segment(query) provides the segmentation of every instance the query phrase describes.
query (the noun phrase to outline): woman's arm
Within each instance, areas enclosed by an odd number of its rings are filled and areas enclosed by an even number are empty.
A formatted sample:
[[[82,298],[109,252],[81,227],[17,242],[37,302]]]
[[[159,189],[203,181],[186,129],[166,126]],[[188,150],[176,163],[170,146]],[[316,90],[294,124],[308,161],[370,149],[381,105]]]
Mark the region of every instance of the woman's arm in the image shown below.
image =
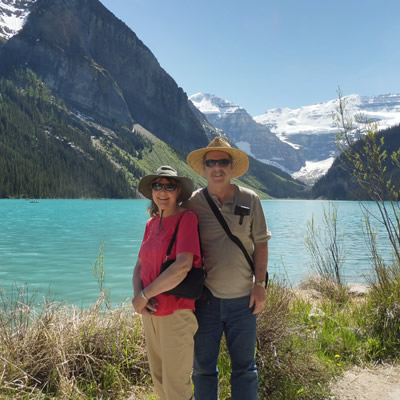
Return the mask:
[[[139,257],[134,268],[134,270],[132,280],[133,291],[134,296],[138,294],[139,294],[142,289],[142,283],[140,277],[141,264],[141,260]]]
[[[156,309],[155,304],[151,301],[149,296],[143,295],[143,287],[142,282],[140,278],[141,262],[141,258],[138,258],[134,270],[132,280],[133,289],[134,293],[134,297],[132,300],[132,304],[135,311],[140,314],[145,315],[151,315]]]

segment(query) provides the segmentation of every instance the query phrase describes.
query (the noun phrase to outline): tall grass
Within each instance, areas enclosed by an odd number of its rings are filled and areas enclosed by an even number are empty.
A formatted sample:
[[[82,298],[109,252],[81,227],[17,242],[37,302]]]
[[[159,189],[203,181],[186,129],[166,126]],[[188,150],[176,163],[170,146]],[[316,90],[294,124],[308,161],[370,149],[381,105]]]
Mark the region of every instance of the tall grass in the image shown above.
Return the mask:
[[[0,398],[25,399],[158,399],[153,390],[146,355],[141,319],[132,314],[130,304],[123,304],[115,310],[104,307],[102,294],[92,307],[84,310],[59,303],[43,300],[39,305],[36,292],[31,294],[24,288],[17,288],[10,294],[1,291],[0,300]],[[256,356],[259,373],[259,398],[268,400],[295,399],[321,400],[329,397],[329,382],[351,365],[399,360],[399,316],[386,310],[399,310],[399,282],[389,278],[390,283],[384,291],[372,289],[362,302],[351,299],[345,304],[339,303],[323,295],[318,301],[301,298],[296,291],[272,280],[267,292],[267,305],[258,318],[258,338]],[[220,400],[230,399],[230,362],[226,347],[223,343],[219,360],[220,378]]]
[[[324,295],[338,302],[343,303],[347,301],[347,290],[343,273],[343,267],[346,256],[346,251],[344,246],[345,240],[345,233],[340,231],[339,226],[338,209],[333,203],[329,203],[328,209],[323,208],[323,227],[315,226],[314,216],[307,224],[307,233],[305,237],[305,246],[309,253],[311,258],[311,269],[315,272],[316,277],[313,281],[309,280],[308,284],[315,283]]]
[[[400,264],[390,234],[388,237],[393,249],[393,260],[391,264],[385,263],[379,253],[376,241],[376,233],[371,224],[371,218],[378,218],[364,209],[364,233],[370,250],[371,268],[367,280],[370,290],[363,304],[352,303],[348,290],[344,283],[342,268],[342,262],[345,256],[344,242],[345,236],[338,234],[338,217],[337,208],[330,206],[329,211],[324,211],[324,229],[316,228],[312,220],[308,225],[308,233],[305,239],[305,243],[313,261],[311,266],[317,275],[302,287],[311,287],[322,292],[324,296],[319,315],[313,314],[315,321],[303,321],[314,325],[321,348],[320,357],[327,357],[332,361],[333,352],[344,361],[352,363],[361,363],[370,361],[379,362],[389,360],[399,360],[400,348]],[[392,216],[388,213],[384,214],[387,219],[385,226],[399,227],[399,215],[394,212]]]
[[[333,374],[316,355],[316,340],[310,340],[304,332],[303,325],[298,323],[297,314],[300,310],[293,310],[293,304],[296,300],[295,294],[293,290],[271,280],[267,292],[267,302],[263,311],[258,315],[257,326],[257,341],[256,356],[259,378],[259,398],[272,400],[291,399],[325,399],[329,394],[328,383]],[[221,400],[230,399],[230,375],[231,371],[229,355],[223,340],[218,364],[220,375],[220,390],[219,395]]]
[[[39,305],[34,306],[37,298],[20,289],[17,295],[3,292],[0,297],[0,396],[16,399],[35,398],[111,398],[115,399],[124,398],[133,391],[139,393],[149,386],[150,378],[144,347],[144,341],[140,319],[133,315],[129,306],[123,305],[115,310],[104,311],[102,305],[104,299],[100,296],[95,305],[88,309],[84,310],[58,303],[49,303],[45,300]]]
[[[110,291],[105,289],[102,247],[93,272],[99,283],[100,294],[96,303],[88,309],[82,309],[43,298],[40,302],[38,293],[30,293],[27,286],[15,287],[10,293],[0,290],[0,398],[25,399],[105,399],[156,400],[152,385],[146,356],[144,336],[140,317],[133,314],[130,304],[124,304],[113,310],[111,306]],[[340,269],[321,280],[317,278],[312,283],[313,289],[321,292],[318,300],[300,297],[297,291],[273,278],[267,290],[267,303],[257,322],[258,337],[256,355],[259,374],[259,398],[271,400],[292,399],[321,400],[329,397],[329,383],[351,365],[400,360],[400,269],[396,261],[388,267],[377,255],[374,259],[374,272],[371,276],[371,290],[363,301],[354,301],[346,290],[340,275]],[[220,372],[220,400],[230,400],[230,358],[223,340],[218,364]],[[371,249],[375,246],[371,232]],[[328,283],[335,290],[326,290]]]
[[[314,341],[309,339],[304,333],[303,327],[297,323],[296,315],[297,311],[293,311],[293,304],[295,297],[293,290],[272,282],[267,291],[267,303],[258,320],[258,335],[257,360],[259,371],[260,384],[259,389],[260,399],[269,399],[273,400],[284,399],[324,399],[328,393],[327,385],[330,375],[324,365],[315,355]]]

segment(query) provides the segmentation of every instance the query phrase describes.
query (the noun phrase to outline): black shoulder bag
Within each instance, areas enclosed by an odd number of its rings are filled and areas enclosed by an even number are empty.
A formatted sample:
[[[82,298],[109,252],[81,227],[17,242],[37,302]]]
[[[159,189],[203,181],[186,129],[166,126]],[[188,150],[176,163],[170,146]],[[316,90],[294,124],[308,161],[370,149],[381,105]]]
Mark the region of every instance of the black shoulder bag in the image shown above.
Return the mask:
[[[203,266],[197,267],[192,266],[192,267],[183,281],[179,283],[176,287],[163,293],[178,297],[195,300],[201,297],[203,287],[206,276],[206,272]],[[166,261],[161,265],[161,269],[160,273],[166,270],[176,259],[167,260],[170,254],[176,238],[180,222],[183,216],[182,214],[177,224],[166,253]],[[200,252],[201,250],[201,244],[200,246]]]
[[[215,203],[211,198],[206,187],[202,189],[202,190],[210,207],[211,208],[222,227],[225,231],[230,239],[240,248],[243,253],[253,272],[255,275],[255,269],[253,261],[249,255],[243,244],[239,238],[232,233],[229,227],[218,208]],[[268,281],[268,271],[266,271],[265,282],[265,287],[267,287]]]

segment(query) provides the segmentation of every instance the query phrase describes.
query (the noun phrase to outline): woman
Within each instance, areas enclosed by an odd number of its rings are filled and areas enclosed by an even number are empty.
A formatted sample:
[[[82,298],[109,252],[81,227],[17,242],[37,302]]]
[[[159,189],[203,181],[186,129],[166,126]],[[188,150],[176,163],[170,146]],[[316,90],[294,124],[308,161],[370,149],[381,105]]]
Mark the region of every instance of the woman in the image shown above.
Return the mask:
[[[177,286],[185,277],[192,266],[201,267],[201,256],[197,226],[198,222],[196,214],[181,207],[180,203],[192,196],[193,184],[189,178],[178,176],[176,171],[168,166],[161,166],[155,174],[142,177],[137,190],[152,201],[149,210],[150,218],[147,222],[143,239],[133,274],[134,297],[132,303],[136,312],[142,315],[149,363],[153,382],[161,400],[188,400],[193,398],[190,378],[193,362],[193,338],[198,326],[194,313],[194,301],[162,293]],[[177,236],[169,258],[176,261],[160,274],[161,264],[165,261],[167,249],[179,219],[180,221]]]

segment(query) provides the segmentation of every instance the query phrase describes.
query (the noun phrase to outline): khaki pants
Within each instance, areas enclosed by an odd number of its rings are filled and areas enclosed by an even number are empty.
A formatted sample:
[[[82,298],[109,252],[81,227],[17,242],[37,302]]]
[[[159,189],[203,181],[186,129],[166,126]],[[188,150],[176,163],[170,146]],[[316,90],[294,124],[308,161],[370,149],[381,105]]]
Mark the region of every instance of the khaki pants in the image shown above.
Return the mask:
[[[193,339],[198,327],[196,318],[192,310],[176,310],[172,315],[164,316],[143,316],[143,322],[146,341],[148,358],[153,382],[156,390],[159,395],[161,400],[189,400],[193,398],[191,380],[190,378],[193,365],[194,341]]]

